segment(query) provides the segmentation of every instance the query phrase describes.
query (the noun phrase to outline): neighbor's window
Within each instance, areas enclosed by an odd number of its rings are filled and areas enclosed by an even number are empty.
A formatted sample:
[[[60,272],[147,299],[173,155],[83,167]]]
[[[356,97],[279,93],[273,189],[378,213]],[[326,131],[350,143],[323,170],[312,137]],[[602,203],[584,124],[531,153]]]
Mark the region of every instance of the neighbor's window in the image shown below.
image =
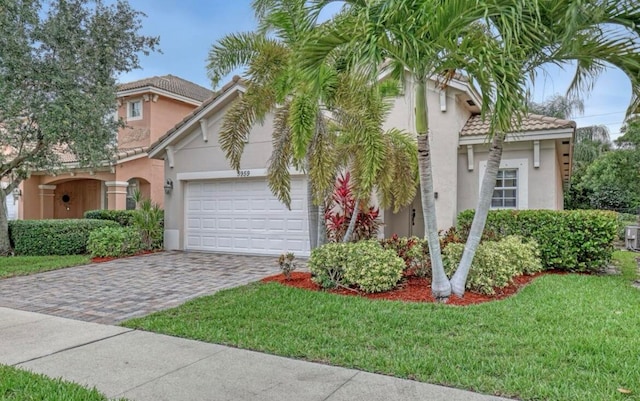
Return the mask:
[[[493,194],[491,205],[492,208],[517,208],[518,173],[518,169],[500,169],[497,176],[496,185]]]
[[[127,112],[127,119],[141,119],[142,117],[142,101],[140,100],[134,100],[136,101],[131,101],[127,103],[128,107]]]

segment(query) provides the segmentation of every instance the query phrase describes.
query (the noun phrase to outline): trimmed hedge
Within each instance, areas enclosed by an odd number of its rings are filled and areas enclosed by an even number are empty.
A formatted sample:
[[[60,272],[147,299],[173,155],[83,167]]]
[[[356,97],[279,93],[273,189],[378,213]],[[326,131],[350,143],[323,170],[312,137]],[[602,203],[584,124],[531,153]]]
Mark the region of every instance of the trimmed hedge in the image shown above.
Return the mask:
[[[88,241],[91,231],[104,227],[118,227],[118,223],[112,221],[88,219],[60,219],[58,220],[17,220],[9,222],[9,232],[11,243],[16,254],[29,256],[86,254]]]
[[[141,234],[137,229],[130,227],[121,227],[103,227],[95,230],[90,233],[87,249],[92,257],[117,257],[133,255],[139,252],[143,249],[142,238]]]
[[[573,271],[596,271],[608,264],[613,252],[613,242],[617,236],[617,229],[618,225],[616,213],[607,211],[583,210],[557,211],[547,210],[491,210],[488,215],[484,237],[498,239],[508,235],[518,235],[526,239],[531,238],[538,243],[542,264],[545,269],[559,269]],[[466,240],[474,214],[474,210],[468,210],[459,214],[457,226],[462,238]]]
[[[103,210],[95,210],[87,211],[83,214],[85,219],[92,219],[107,220],[114,221],[125,227],[132,226],[134,222],[135,210]]]

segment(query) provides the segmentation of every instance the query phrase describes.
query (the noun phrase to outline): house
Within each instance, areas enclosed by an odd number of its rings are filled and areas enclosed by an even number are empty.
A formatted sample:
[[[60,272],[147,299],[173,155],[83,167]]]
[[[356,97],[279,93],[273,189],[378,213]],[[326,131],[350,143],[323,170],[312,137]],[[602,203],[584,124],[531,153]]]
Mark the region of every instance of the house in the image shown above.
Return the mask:
[[[115,160],[106,162],[101,166],[89,169],[80,167],[75,156],[59,148],[59,155],[63,166],[54,174],[35,172],[21,184],[18,204],[19,218],[26,219],[67,218],[82,218],[85,211],[97,209],[131,209],[136,207],[131,197],[135,190],[140,190],[142,195],[161,205],[164,201],[164,162],[147,158],[148,146],[214,94],[205,88],[175,76],[168,75],[148,78],[119,85],[117,93],[118,108],[117,115],[124,120],[126,127],[119,130],[117,137],[117,148]]]
[[[241,161],[241,171],[231,170],[219,145],[217,136],[224,116],[231,103],[246,90],[241,80],[236,77],[152,145],[148,153],[151,158],[164,160],[165,177],[173,188],[165,196],[165,245],[167,249],[228,252],[255,254],[279,254],[286,250],[301,255],[309,254],[305,188],[306,176],[293,171],[291,190],[291,210],[287,210],[271,193],[266,182],[267,167],[271,152],[272,116],[253,127]],[[457,213],[475,206],[488,155],[487,133],[488,126],[479,115],[480,97],[465,77],[456,77],[441,91],[433,81],[428,87],[428,98],[434,179],[439,229],[446,229],[455,224]],[[575,122],[531,115],[523,121],[521,132],[510,133],[506,140],[501,168],[492,203],[494,207],[524,209],[561,209],[563,205],[563,187],[570,179],[572,146],[575,129]],[[384,235],[425,235],[419,194],[412,204],[395,214],[383,209]],[[414,131],[414,85],[409,78],[405,92],[395,99],[385,126]]]

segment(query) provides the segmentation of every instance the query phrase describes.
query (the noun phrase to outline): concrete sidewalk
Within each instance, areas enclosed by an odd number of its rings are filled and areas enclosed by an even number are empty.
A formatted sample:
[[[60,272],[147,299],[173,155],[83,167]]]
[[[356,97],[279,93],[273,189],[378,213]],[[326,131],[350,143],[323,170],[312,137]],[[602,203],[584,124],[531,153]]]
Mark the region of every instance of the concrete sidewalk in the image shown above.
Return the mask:
[[[29,312],[0,308],[0,364],[10,365],[55,377],[61,377],[90,387],[94,386],[110,398],[121,397],[139,401],[254,400],[300,401],[385,400],[434,400],[497,401],[506,399],[359,371],[296,360],[222,346],[112,326],[78,321]]]

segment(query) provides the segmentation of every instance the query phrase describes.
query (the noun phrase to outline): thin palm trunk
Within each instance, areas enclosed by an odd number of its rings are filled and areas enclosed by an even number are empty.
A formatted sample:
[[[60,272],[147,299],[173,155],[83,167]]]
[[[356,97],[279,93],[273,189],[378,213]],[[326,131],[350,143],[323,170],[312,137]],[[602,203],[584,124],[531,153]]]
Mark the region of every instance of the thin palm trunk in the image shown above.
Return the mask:
[[[431,155],[428,128],[428,115],[426,77],[422,77],[417,83],[416,88],[416,122],[418,157],[421,197],[425,229],[425,234],[428,244],[432,269],[432,294],[437,299],[447,299],[451,293],[451,286],[445,272],[442,260],[437,224]]]
[[[11,253],[11,249],[9,235],[8,223],[8,219],[6,207],[6,191],[0,188],[0,255],[7,255]]]
[[[461,297],[464,295],[466,281],[475,253],[480,242],[488,214],[491,205],[491,201],[497,178],[503,150],[503,144],[505,135],[501,133],[496,133],[493,137],[486,168],[476,209],[461,261],[455,273],[451,279],[451,286],[454,294]]]
[[[354,209],[351,216],[349,224],[342,241],[344,243],[350,242],[351,241],[356,224],[359,212],[360,202],[360,200],[356,199],[354,205]]]
[[[319,247],[327,243],[326,219],[325,216],[324,205],[318,206],[318,211],[317,216],[318,214],[317,235],[317,246]]]
[[[308,230],[309,236],[310,250],[314,249],[318,246],[319,232],[319,206],[315,205],[313,201],[313,192],[312,185],[309,179],[307,177],[307,208],[309,225]]]

